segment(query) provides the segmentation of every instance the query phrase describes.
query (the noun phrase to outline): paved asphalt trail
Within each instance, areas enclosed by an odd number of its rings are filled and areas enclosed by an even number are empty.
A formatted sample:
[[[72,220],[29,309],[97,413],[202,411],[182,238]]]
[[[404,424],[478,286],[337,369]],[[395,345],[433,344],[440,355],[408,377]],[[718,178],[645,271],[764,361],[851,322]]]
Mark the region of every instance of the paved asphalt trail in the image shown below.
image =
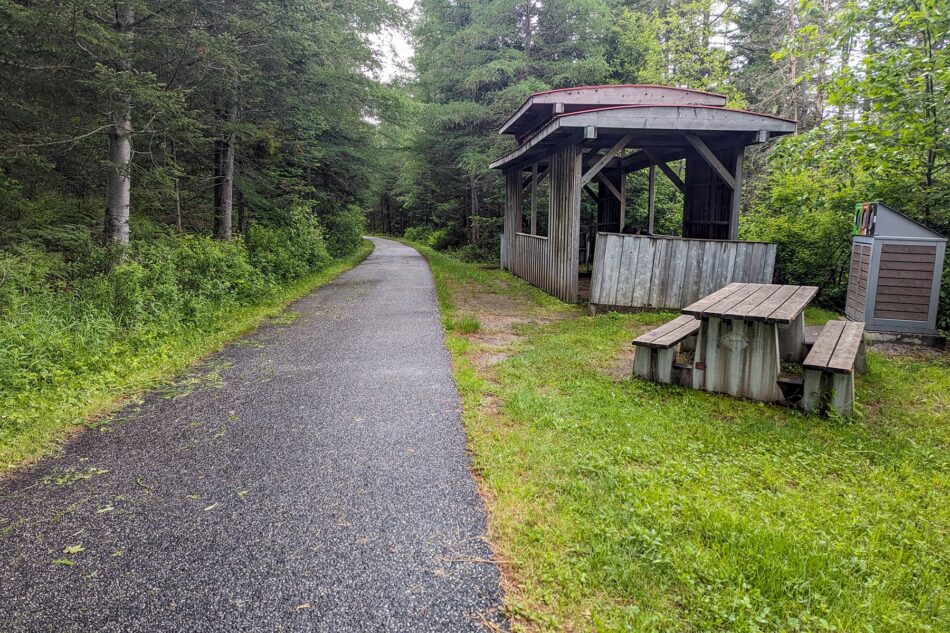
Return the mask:
[[[174,387],[150,393],[102,429],[80,432],[58,457],[47,459],[0,482],[0,631],[478,631],[482,617],[499,623],[499,573],[483,540],[484,511],[469,469],[457,395],[439,321],[434,286],[426,261],[414,250],[395,242],[376,239],[374,252],[365,262],[289,308],[300,316],[290,323],[273,323],[227,347]],[[86,548],[78,554],[62,553],[71,544]]]

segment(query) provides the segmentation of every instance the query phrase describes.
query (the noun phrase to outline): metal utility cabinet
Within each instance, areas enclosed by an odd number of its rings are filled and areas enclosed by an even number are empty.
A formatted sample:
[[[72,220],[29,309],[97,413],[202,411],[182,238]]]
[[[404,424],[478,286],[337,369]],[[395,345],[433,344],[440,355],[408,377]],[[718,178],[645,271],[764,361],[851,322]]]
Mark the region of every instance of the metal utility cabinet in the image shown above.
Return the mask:
[[[937,233],[884,205],[879,202],[856,204],[851,263],[846,306],[846,314],[849,320],[866,322],[866,330],[876,331],[936,334],[936,321],[943,265],[947,240]]]

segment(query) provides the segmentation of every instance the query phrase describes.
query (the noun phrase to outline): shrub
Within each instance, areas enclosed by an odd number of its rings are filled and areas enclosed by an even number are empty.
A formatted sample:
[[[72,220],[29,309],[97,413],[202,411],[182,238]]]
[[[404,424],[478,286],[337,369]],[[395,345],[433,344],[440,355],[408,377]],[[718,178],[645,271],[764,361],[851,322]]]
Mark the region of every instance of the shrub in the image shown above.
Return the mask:
[[[253,225],[248,229],[245,239],[251,263],[270,280],[276,282],[285,282],[319,270],[328,264],[331,258],[320,227],[312,212],[303,207],[296,207],[283,215],[280,222],[272,225],[258,224]]]
[[[359,246],[365,232],[365,218],[359,207],[351,206],[340,208],[330,213],[321,215],[321,221],[326,230],[327,241],[326,245],[330,255],[335,258],[344,257],[354,252]]]
[[[427,226],[417,226],[415,227],[410,227],[406,228],[403,234],[404,239],[414,242],[428,245],[432,230]]]
[[[741,220],[742,239],[768,241],[777,243],[776,278],[781,283],[817,285],[821,288],[820,303],[838,308],[843,306],[847,283],[847,276],[850,259],[851,226],[855,196],[855,192],[842,183],[829,181],[813,173],[778,173],[768,184],[767,188],[753,202],[753,209]]]

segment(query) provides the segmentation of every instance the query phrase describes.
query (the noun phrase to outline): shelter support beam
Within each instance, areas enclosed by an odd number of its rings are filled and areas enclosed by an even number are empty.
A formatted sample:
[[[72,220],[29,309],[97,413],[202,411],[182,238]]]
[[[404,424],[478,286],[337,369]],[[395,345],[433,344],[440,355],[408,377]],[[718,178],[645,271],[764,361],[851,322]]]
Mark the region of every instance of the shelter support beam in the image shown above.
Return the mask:
[[[648,174],[648,233],[652,235],[654,231],[655,201],[655,187],[656,165],[651,163]]]
[[[667,163],[661,160],[657,160],[651,153],[646,150],[643,150],[644,152],[656,166],[660,168],[660,169],[680,191],[680,192],[685,194],[685,185],[680,177],[669,167]]]
[[[622,138],[589,169],[582,175],[581,180],[582,185],[589,183],[591,179],[599,173],[607,163],[619,155],[622,150],[631,142],[633,135],[629,134]]]
[[[597,179],[600,184],[605,186],[614,196],[618,201],[622,202],[624,201],[624,197],[614,184],[610,182],[610,180],[601,173],[596,174]]]
[[[729,235],[729,240],[738,240],[738,222],[740,210],[741,194],[743,175],[744,147],[739,147],[736,156],[734,174],[735,172],[735,180],[732,195],[730,214]]]
[[[534,163],[532,166],[531,185],[530,198],[530,232],[533,236],[537,234],[537,200],[539,176],[538,173],[538,164]]]
[[[736,191],[736,180],[729,171],[700,137],[694,134],[688,133],[684,135],[687,140],[700,155],[713,169],[732,190]]]

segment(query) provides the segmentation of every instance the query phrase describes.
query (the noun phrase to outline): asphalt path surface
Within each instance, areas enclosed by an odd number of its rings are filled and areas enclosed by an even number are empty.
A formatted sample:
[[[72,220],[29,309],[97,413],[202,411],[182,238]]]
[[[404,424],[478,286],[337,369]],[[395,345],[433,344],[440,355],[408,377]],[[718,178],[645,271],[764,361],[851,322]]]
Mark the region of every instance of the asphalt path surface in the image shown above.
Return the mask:
[[[433,279],[425,260],[413,249],[392,241],[376,239],[374,252],[362,264],[289,307],[290,318],[276,319],[203,362],[192,374],[129,405],[105,425],[78,433],[59,453],[0,481],[0,631],[461,631],[481,629],[486,621],[501,624],[499,574],[483,536],[486,518],[469,466],[456,391],[440,325]]]

